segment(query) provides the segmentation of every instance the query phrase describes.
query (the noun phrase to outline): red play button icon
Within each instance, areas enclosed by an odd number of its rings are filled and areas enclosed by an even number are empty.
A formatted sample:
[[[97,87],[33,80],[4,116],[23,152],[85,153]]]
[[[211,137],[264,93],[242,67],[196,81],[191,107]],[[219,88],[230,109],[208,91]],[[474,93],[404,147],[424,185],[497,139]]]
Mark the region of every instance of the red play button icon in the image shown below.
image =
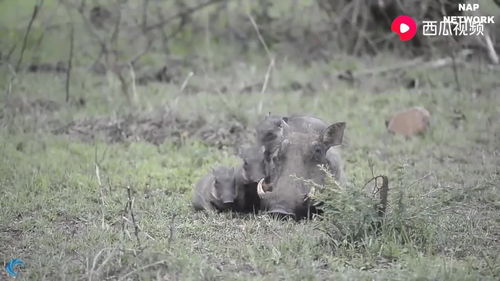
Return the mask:
[[[397,33],[399,36],[401,41],[407,41],[411,39],[416,35],[417,31],[417,25],[414,19],[408,16],[404,15],[400,16],[399,16],[393,20],[391,27],[392,32]]]

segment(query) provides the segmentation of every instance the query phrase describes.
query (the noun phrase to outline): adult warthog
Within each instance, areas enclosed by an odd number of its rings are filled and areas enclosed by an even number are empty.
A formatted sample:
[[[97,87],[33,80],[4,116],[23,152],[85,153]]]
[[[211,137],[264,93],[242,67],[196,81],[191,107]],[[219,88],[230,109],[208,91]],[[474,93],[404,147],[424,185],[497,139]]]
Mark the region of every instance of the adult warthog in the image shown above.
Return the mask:
[[[260,180],[257,188],[258,194],[261,199],[261,208],[271,213],[293,216],[298,219],[309,216],[312,203],[309,197],[311,186],[307,181],[312,181],[321,185],[325,175],[319,165],[328,167],[339,181],[343,176],[339,151],[337,146],[342,144],[345,126],[344,122],[337,123],[323,127],[323,121],[313,117],[295,117],[283,118],[284,123],[276,121],[278,117],[272,117],[270,122],[277,125],[278,129],[270,133],[268,123],[259,135],[259,125],[257,129],[259,141],[266,147],[266,177]]]

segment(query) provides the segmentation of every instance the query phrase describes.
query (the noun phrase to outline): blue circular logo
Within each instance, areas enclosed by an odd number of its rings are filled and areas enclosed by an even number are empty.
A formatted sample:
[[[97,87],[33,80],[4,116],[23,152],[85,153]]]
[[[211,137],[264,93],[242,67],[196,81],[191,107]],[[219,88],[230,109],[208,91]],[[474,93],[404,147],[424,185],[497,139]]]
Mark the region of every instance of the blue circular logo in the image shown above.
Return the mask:
[[[5,269],[5,270],[9,276],[14,277],[16,277],[18,272],[16,270],[16,266],[20,266],[21,267],[25,266],[25,263],[20,259],[15,258],[17,259],[12,259],[6,264]]]

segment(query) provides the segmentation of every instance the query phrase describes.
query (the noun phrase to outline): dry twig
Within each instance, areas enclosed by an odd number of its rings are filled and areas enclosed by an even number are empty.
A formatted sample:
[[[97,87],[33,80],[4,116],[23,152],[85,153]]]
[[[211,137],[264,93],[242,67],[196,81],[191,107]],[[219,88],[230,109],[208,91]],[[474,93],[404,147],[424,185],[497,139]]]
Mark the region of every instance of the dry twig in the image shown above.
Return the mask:
[[[105,207],[104,192],[102,183],[100,175],[100,161],[98,161],[97,152],[97,144],[95,147],[95,159],[94,157],[95,171],[96,177],[99,187],[100,191],[101,211],[101,226],[103,230],[106,229],[105,218]]]
[[[32,25],[38,14],[43,4],[43,0],[41,2],[36,4],[35,6],[31,17],[25,33],[21,50],[20,56],[17,62],[15,70],[18,72],[22,61],[27,44],[28,37],[32,27]]]
[[[92,266],[88,272],[88,281],[92,281],[93,276],[95,273],[99,273],[103,267],[103,266],[107,264],[113,256],[115,249],[111,248],[104,248],[98,252],[96,256],[95,255],[92,264]],[[104,251],[106,251],[107,250],[111,250],[107,256],[102,262],[97,269],[95,269],[100,256],[101,256]]]
[[[8,98],[11,94],[12,90],[12,86],[17,75],[16,71],[13,68],[11,64],[8,64],[8,68],[11,74],[8,85],[6,91],[6,98]]]
[[[136,86],[136,77],[133,65],[132,63],[128,63],[129,68],[130,72],[132,89],[132,95],[133,103],[136,104],[137,104],[138,100],[138,96]]]
[[[128,194],[127,208],[130,214],[134,228],[134,234],[136,237],[137,242],[140,248],[141,242],[140,243],[139,233],[140,229],[136,221],[134,213],[133,208],[134,199],[132,197],[131,190],[130,186],[127,186],[127,196]]]
[[[373,190],[371,191],[372,195],[379,193],[379,197],[380,201],[377,205],[377,212],[379,216],[379,217],[383,217],[385,214],[387,208],[388,198],[388,192],[389,188],[388,184],[388,180],[387,176],[381,175],[374,177],[367,181],[363,187],[363,190],[365,190],[366,186],[373,181],[375,181],[375,185]],[[382,181],[380,185],[377,183],[380,178]]]
[[[70,45],[69,54],[66,72],[66,82],[65,86],[66,94],[66,99],[65,97],[66,104],[69,100],[70,94],[70,81],[72,66],[73,55],[74,45],[74,28],[73,23],[70,28]]]
[[[181,19],[186,17],[210,5],[218,3],[219,2],[226,1],[228,0],[212,0],[200,4],[196,6],[188,8],[185,10],[179,13],[165,19],[161,20],[158,22],[154,24],[147,26],[144,31],[148,32],[152,30],[160,28],[174,20],[181,18]]]
[[[171,221],[169,227],[169,233],[168,246],[169,248],[173,240],[174,236],[174,232],[175,228],[174,224],[175,218],[178,215],[174,213],[172,216]]]
[[[260,42],[264,48],[268,57],[269,61],[269,64],[265,75],[263,84],[261,90],[261,98],[258,107],[258,113],[260,114],[262,111],[264,97],[263,96],[267,88],[272,70],[274,69],[275,63],[275,58],[268,47],[259,29],[257,24],[251,14],[248,11],[247,15],[252,24],[253,27],[257,35]]]

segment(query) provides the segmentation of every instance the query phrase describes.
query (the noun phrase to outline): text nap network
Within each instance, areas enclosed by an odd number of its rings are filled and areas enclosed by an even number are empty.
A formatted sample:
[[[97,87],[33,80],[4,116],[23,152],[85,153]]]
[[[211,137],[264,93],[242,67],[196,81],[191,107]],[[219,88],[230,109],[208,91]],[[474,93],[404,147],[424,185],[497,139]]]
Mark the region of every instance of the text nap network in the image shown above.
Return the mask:
[[[475,35],[484,36],[485,26],[487,24],[494,24],[495,22],[494,16],[445,16],[442,21],[423,21],[422,27],[424,36],[466,36]]]

